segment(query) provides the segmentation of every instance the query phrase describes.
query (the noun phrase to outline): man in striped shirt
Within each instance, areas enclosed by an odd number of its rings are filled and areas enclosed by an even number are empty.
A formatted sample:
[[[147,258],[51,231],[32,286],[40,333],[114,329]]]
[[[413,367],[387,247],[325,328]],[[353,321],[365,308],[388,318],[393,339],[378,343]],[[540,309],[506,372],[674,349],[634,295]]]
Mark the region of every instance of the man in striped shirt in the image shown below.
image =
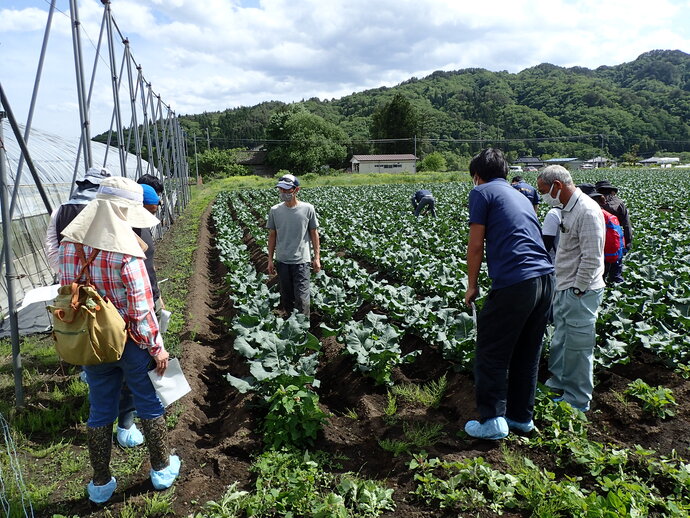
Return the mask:
[[[574,185],[570,173],[560,165],[546,167],[538,176],[537,185],[545,203],[553,206],[562,204],[559,244],[556,255],[556,289],[553,306],[554,332],[550,348],[549,369],[551,376],[545,385],[563,394],[556,400],[563,400],[573,407],[583,411],[589,410],[593,391],[593,352],[596,341],[595,324],[605,285],[603,278],[604,262],[605,225],[601,207]]]

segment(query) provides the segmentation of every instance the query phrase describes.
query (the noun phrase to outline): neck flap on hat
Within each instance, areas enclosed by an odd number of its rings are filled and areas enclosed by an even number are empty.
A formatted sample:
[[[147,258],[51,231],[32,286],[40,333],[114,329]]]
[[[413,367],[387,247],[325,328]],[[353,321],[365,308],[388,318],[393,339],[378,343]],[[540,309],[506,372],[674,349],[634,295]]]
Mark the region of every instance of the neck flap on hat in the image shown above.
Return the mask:
[[[127,221],[127,213],[128,209],[109,200],[95,199],[86,206],[62,232],[65,240],[77,243],[81,243],[101,250],[121,253],[136,257],[144,258],[145,254],[131,226]]]

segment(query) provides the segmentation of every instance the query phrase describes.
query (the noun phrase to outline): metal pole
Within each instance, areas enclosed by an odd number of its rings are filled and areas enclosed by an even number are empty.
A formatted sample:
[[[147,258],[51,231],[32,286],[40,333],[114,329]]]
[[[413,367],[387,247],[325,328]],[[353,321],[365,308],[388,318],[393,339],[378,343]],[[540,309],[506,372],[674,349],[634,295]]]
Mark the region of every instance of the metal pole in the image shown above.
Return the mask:
[[[81,50],[80,31],[79,33],[80,24],[78,14],[77,0],[70,0],[70,7],[72,26],[72,33],[78,100],[80,114],[85,171],[92,166],[91,142],[89,124],[89,117],[84,87],[85,85],[83,73],[83,62]]]
[[[198,164],[197,147],[196,140],[197,136],[195,132],[194,137],[194,144],[195,162],[197,185],[199,184],[199,175]]]
[[[30,155],[13,114],[6,96],[2,87],[2,83],[0,83],[0,103],[4,108],[6,116],[9,122],[21,151],[25,158],[28,166],[31,173],[37,189],[47,210],[48,214],[52,214],[52,209],[51,205],[36,169]]]
[[[32,124],[33,116],[38,93],[47,46],[56,0],[51,0],[41,51],[37,68],[36,76],[28,115],[24,133],[24,141],[28,142],[30,135],[30,131]],[[18,197],[19,187],[25,159],[23,153],[19,158],[18,167],[15,176],[15,183],[10,206],[10,218],[14,215],[14,211]]]
[[[115,52],[113,34],[113,24],[112,15],[110,7],[110,0],[101,0],[106,9],[106,25],[110,67],[112,75],[112,83],[114,110],[116,122],[121,172],[121,176],[126,176],[126,152],[124,144],[124,135],[122,134],[123,128],[121,120],[121,114],[119,100],[119,82],[116,70]]]
[[[125,46],[125,57],[127,64],[127,69],[132,117],[130,135],[134,132],[135,151],[137,166],[137,170],[136,177],[139,178],[142,174],[141,147],[141,142],[139,136],[138,122],[137,118],[136,95],[133,82],[131,63],[131,52],[128,39],[124,39],[123,42]]]
[[[146,173],[149,173],[150,169],[154,164],[152,163],[153,157],[153,151],[151,139],[147,108],[148,106],[148,101],[145,92],[145,84],[143,76],[142,68],[139,64],[137,67],[139,88],[143,113],[143,127],[146,149],[147,147],[147,169]]]
[[[6,283],[11,331],[11,339],[15,388],[16,406],[21,409],[24,405],[24,398],[22,382],[22,369],[19,342],[18,321],[14,288],[15,273],[12,255],[11,240],[11,220],[8,202],[6,160],[3,133],[3,121],[6,114],[0,110],[0,201],[2,216],[3,245],[4,249],[3,257],[5,261]]]
[[[96,49],[90,82],[89,91],[86,102],[87,112],[90,111],[90,104],[92,96],[97,68],[104,30],[105,18],[105,12],[101,24],[98,41]],[[78,172],[83,140],[83,135],[82,133],[80,140],[71,183],[70,186],[70,198],[71,198],[76,187],[76,180]],[[106,150],[106,161],[107,159],[107,148]]]

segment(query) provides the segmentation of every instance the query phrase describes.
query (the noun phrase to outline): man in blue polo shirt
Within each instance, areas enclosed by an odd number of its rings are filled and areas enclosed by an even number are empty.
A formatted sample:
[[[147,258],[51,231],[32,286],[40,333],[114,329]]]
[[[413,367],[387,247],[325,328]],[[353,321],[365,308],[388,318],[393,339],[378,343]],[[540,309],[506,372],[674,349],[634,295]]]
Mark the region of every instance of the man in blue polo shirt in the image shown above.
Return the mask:
[[[512,430],[529,433],[535,426],[532,420],[538,367],[542,341],[552,300],[554,282],[553,275],[554,269],[548,254],[544,248],[539,221],[529,201],[506,181],[508,165],[500,149],[488,148],[473,158],[469,169],[476,187],[469,194],[470,225],[467,256],[468,282],[465,302],[469,307],[479,295],[478,279],[486,245],[486,258],[492,285],[477,319],[477,337],[475,363],[475,387],[477,407],[480,419],[468,421],[464,430],[473,437],[488,439],[503,439]]]

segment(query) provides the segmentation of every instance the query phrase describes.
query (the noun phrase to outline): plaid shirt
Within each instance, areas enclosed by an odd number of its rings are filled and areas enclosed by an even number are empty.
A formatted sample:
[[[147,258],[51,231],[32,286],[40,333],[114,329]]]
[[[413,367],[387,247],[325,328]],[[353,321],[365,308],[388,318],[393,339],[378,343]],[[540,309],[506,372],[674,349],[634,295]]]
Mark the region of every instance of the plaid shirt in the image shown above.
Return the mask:
[[[154,356],[160,352],[163,345],[155,312],[151,285],[143,259],[134,257],[120,253],[101,250],[89,266],[92,284],[96,287],[101,295],[107,297],[112,302],[128,325],[129,335],[142,349],[149,348],[150,355]],[[59,272],[61,285],[67,285],[75,281],[83,265],[78,256],[74,243],[63,241],[60,246],[60,268]],[[90,246],[84,245],[84,254],[88,258],[92,250]]]
[[[600,206],[578,188],[561,212],[560,236],[556,256],[556,290],[560,291],[574,287],[583,291],[603,288],[606,284],[603,280],[604,264],[605,225],[603,212]]]

